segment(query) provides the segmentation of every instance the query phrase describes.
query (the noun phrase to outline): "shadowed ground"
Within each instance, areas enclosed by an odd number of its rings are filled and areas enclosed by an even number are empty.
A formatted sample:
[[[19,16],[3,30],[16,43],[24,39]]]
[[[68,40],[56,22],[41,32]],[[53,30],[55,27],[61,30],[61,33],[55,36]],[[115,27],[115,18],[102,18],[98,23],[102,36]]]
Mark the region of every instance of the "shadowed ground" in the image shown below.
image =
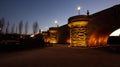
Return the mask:
[[[118,54],[108,52],[101,49],[89,48],[85,48],[75,47],[69,48],[65,46],[59,46],[58,44],[58,46],[42,48],[37,48],[29,50],[22,51],[10,52],[9,53],[7,52],[2,53],[1,51],[0,56],[0,67],[120,67],[120,55]]]

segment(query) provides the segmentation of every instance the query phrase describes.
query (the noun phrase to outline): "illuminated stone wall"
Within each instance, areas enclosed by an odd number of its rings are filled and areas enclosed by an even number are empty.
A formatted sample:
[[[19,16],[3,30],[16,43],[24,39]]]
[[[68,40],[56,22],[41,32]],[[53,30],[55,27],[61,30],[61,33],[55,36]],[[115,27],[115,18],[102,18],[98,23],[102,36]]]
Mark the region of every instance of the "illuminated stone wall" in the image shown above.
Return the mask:
[[[49,33],[50,39],[50,43],[58,43],[58,32],[56,27],[53,27],[49,28]]]
[[[42,33],[43,39],[44,37],[44,42],[47,43],[50,41],[49,34],[47,31],[43,31]]]
[[[68,23],[69,28],[70,26],[70,39],[71,41],[70,46],[87,46],[86,41],[87,35],[87,31],[88,17],[85,15],[78,15],[80,16],[76,16],[69,18]]]
[[[79,16],[81,15],[70,17],[68,20],[68,25],[70,29],[70,36],[71,42],[70,46],[91,46],[89,47],[93,46],[97,47],[98,46],[106,46],[107,44],[108,39],[110,34],[117,29],[120,28],[120,4],[118,5],[116,5],[112,7],[96,13],[91,15],[88,16],[90,17],[82,16],[83,15]],[[82,28],[86,30],[81,30],[82,25],[85,28]],[[79,33],[82,32],[84,33]],[[85,23],[87,24],[84,24]]]
[[[49,35],[51,39],[51,43],[66,43],[66,41],[70,43],[70,46],[96,46],[94,47],[99,46],[106,46],[107,42],[108,39],[110,34],[117,29],[120,28],[120,5],[115,5],[117,6],[114,6],[104,10],[91,15],[90,14],[88,18],[86,15],[79,15],[71,17],[68,20],[68,24],[63,26],[58,27],[57,30],[59,31],[49,34],[51,35]],[[84,30],[80,30],[82,29],[82,26]]]

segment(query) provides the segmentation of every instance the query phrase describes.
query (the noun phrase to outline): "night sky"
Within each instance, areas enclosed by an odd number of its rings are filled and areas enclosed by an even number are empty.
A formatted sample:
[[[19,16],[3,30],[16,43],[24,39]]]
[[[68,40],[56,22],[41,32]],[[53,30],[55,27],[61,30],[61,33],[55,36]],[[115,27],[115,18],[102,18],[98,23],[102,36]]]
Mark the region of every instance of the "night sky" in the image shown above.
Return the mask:
[[[89,10],[90,12],[90,14],[92,14],[108,8],[118,4],[120,4],[120,0],[0,0],[0,20],[3,16],[4,17],[6,22],[9,21],[11,25],[12,24],[15,24],[17,26],[20,21],[23,20],[24,23],[29,22],[29,33],[32,33],[32,28],[33,23],[37,21],[39,24],[39,28],[43,30],[47,30],[49,26],[50,27],[51,27],[55,26],[54,21],[54,20],[58,20],[59,27],[60,26],[66,24],[67,24],[67,19],[70,17],[78,14],[78,12],[76,8],[77,6],[81,6],[82,7],[80,11],[80,14],[86,14],[86,11]]]

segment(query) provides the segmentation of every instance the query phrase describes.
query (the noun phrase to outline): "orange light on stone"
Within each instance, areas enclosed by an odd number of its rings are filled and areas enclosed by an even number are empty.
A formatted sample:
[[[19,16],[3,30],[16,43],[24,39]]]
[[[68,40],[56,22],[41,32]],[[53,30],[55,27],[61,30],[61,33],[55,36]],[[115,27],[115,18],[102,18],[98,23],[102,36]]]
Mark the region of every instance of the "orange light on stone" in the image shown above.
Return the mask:
[[[57,43],[57,40],[53,38],[51,38],[50,41],[50,43]]]
[[[93,33],[90,37],[88,41],[88,46],[106,46],[107,42],[109,36],[105,34],[102,34],[100,35],[96,33]]]
[[[66,41],[67,43],[71,43],[71,41],[69,37]]]
[[[82,47],[86,47],[87,45],[86,40],[87,42],[87,37],[86,33],[88,28],[87,27],[89,20],[88,16],[86,15],[77,15],[79,16],[74,16],[69,18],[68,21],[68,26],[70,29],[70,37],[71,43],[70,41],[70,46],[74,46],[74,47],[78,46]]]
[[[49,42],[50,42],[50,38],[47,38],[46,41]]]

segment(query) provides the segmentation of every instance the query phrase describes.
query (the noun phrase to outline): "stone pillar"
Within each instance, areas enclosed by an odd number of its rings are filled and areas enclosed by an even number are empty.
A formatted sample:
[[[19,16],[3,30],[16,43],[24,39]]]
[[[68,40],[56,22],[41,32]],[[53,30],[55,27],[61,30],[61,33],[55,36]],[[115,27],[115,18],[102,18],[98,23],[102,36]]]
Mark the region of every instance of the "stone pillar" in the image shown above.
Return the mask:
[[[86,44],[87,38],[86,40],[87,36],[87,28],[88,20],[88,16],[84,15],[77,15],[79,16],[74,16],[69,18],[68,21],[68,25],[70,29],[70,39],[71,41],[70,46],[83,46],[81,47],[87,46],[87,42]]]
[[[46,43],[50,42],[49,41],[48,31],[44,31],[43,30],[42,35],[44,39],[45,44]]]
[[[52,27],[50,28],[49,29],[50,41],[50,43],[54,43],[52,44],[57,43],[58,43],[58,36],[57,32],[58,34],[57,27]]]

